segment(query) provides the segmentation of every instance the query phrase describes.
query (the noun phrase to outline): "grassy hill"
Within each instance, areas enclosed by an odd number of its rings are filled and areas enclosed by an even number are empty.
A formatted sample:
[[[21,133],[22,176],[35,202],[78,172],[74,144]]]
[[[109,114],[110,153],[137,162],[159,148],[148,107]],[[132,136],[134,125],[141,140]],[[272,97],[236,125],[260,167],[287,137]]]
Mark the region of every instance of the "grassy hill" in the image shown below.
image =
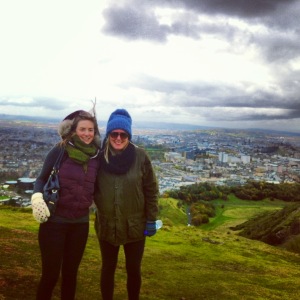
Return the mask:
[[[236,226],[231,229],[235,230],[239,230],[239,235],[246,237],[250,239],[254,239],[262,241],[271,245],[281,246],[288,250],[293,251],[300,254],[300,203],[291,203],[280,210],[267,213],[261,213],[243,223]]]
[[[145,253],[142,266],[143,276],[143,283],[141,293],[141,300],[154,300],[241,299],[299,299],[300,271],[300,255],[254,240],[240,236],[229,228],[246,221],[261,211],[278,212],[284,204],[280,202],[247,202],[232,198],[225,203],[216,201],[217,209],[217,215],[210,223],[200,228],[186,226],[186,217],[184,209],[177,209],[177,202],[173,199],[160,199],[160,216],[164,223],[164,227],[153,237],[147,239]],[[41,273],[39,251],[37,241],[38,224],[33,219],[30,209],[16,209],[0,207],[0,300],[14,299],[34,299],[35,291]],[[101,260],[98,243],[93,227],[93,216],[91,216],[90,232],[87,247],[81,264],[78,278],[77,299],[81,300],[100,299],[99,282]],[[126,280],[124,254],[121,250],[116,276],[115,300],[126,300]],[[53,299],[59,299],[59,287],[57,287]]]

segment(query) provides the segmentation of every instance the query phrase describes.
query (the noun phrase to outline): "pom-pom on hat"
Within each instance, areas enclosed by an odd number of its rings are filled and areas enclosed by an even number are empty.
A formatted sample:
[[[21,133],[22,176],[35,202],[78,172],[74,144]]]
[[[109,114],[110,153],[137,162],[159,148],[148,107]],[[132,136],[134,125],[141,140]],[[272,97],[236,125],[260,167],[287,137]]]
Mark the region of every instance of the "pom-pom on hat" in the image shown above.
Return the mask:
[[[78,118],[81,120],[91,120],[95,125],[95,134],[94,141],[99,147],[101,143],[99,130],[98,127],[96,117],[94,116],[90,113],[83,110],[78,110],[73,112],[64,118],[62,122],[60,123],[58,128],[58,132],[62,139],[65,139],[69,135],[76,130],[75,126],[76,126],[78,122]]]
[[[121,129],[125,131],[129,134],[129,140],[131,140],[132,136],[132,129],[131,131],[132,121],[131,117],[129,114],[126,109],[116,109],[110,116],[107,124],[106,131],[106,137],[108,137],[109,133],[114,130],[119,129]]]
[[[63,138],[69,135],[72,130],[72,127],[74,123],[75,118],[81,113],[85,113],[84,112],[83,110],[79,110],[72,113],[65,117],[61,123],[59,124],[58,131],[59,135]]]

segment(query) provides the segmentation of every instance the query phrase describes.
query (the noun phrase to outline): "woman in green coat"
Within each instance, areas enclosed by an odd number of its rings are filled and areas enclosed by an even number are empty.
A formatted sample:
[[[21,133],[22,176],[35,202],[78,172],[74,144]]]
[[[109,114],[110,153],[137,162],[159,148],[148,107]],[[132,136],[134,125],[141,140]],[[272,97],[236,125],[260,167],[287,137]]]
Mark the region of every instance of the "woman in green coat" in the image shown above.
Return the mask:
[[[145,236],[153,236],[156,232],[155,223],[158,211],[158,183],[150,159],[144,150],[131,143],[132,136],[131,127],[132,121],[128,112],[124,109],[118,109],[111,114],[107,124],[106,135],[100,159],[100,167],[96,183],[95,203],[97,207],[97,217],[95,223],[95,227],[99,241],[102,259],[101,280],[101,292],[104,300],[113,300],[114,276],[117,264],[119,248],[123,244],[126,260],[127,282],[127,289],[129,300],[138,300],[141,284],[141,265],[145,244]]]

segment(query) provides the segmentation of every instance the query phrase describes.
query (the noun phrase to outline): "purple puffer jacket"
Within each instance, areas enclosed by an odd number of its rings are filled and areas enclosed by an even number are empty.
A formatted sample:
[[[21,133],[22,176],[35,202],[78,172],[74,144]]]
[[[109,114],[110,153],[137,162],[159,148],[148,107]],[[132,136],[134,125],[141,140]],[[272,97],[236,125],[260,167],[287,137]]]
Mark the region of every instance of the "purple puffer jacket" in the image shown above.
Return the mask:
[[[94,188],[97,172],[99,165],[99,161],[98,157],[90,159],[88,165],[87,172],[85,172],[82,165],[74,162],[69,158],[63,161],[59,169],[60,195],[57,208],[56,207],[55,215],[71,219],[78,218],[85,216],[89,214],[89,209],[93,201],[94,193]]]

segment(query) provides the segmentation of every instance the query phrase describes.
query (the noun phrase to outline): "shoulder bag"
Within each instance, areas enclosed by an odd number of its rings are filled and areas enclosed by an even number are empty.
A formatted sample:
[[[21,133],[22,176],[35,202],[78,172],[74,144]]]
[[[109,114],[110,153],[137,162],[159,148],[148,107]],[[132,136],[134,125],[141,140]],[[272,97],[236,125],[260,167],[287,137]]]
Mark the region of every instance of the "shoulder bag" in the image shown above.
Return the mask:
[[[59,198],[59,191],[60,187],[58,175],[60,164],[65,151],[65,149],[61,148],[59,155],[55,163],[47,181],[43,189],[43,196],[46,203],[50,212],[51,216],[54,214]]]

